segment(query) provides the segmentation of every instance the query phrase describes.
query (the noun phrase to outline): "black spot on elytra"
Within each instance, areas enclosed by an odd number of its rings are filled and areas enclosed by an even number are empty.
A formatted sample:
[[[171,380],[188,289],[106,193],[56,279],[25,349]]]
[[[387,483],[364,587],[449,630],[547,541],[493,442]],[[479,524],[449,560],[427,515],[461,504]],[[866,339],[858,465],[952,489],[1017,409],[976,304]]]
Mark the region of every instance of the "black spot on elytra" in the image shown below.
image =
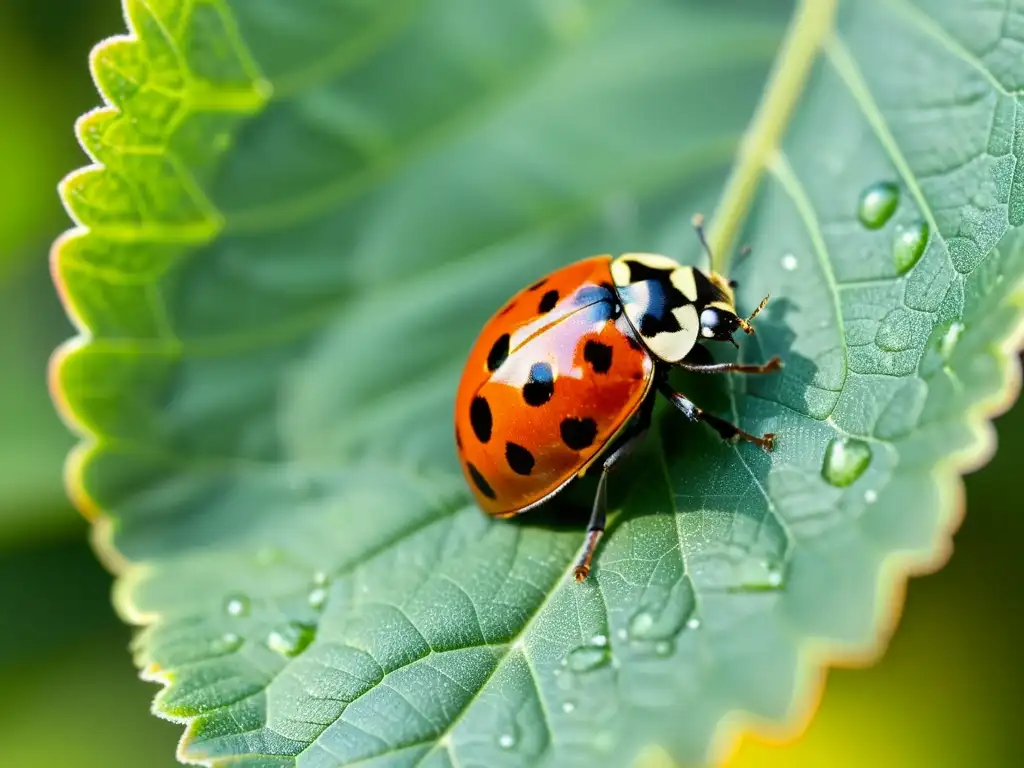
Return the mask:
[[[492,500],[496,498],[496,494],[483,476],[473,464],[467,463],[467,468],[475,485],[484,496]]]
[[[502,309],[498,314],[498,316],[503,316],[507,314],[513,310],[516,306],[516,302],[511,302]]]
[[[487,443],[491,436],[493,424],[493,419],[491,410],[488,401],[484,398],[480,396],[476,396],[471,403],[470,410],[470,422],[474,433],[480,442]]]
[[[632,334],[628,333],[624,335],[626,335],[627,342],[632,349],[638,351],[643,351],[643,346]]]
[[[547,278],[542,278],[527,288],[528,291],[535,291],[542,287],[547,281]]]
[[[592,339],[585,342],[583,353],[584,360],[590,364],[595,373],[600,374],[607,373],[611,366],[613,350],[610,346]]]
[[[550,312],[554,308],[558,301],[559,297],[559,293],[555,290],[550,290],[543,295],[538,307],[539,312],[544,313]]]
[[[535,363],[530,370],[528,380],[522,389],[523,398],[527,404],[535,407],[543,405],[552,398],[554,390],[554,377],[550,365],[546,363]]]
[[[575,451],[580,451],[592,445],[597,433],[597,423],[591,418],[565,418],[560,425],[560,432],[562,440],[566,446]]]
[[[507,358],[509,353],[510,336],[506,333],[499,337],[492,346],[487,358],[487,367],[489,371],[496,371]]]
[[[511,469],[518,474],[523,475],[529,475],[534,467],[535,461],[534,457],[530,451],[523,447],[513,442],[506,443],[505,453],[506,461]]]

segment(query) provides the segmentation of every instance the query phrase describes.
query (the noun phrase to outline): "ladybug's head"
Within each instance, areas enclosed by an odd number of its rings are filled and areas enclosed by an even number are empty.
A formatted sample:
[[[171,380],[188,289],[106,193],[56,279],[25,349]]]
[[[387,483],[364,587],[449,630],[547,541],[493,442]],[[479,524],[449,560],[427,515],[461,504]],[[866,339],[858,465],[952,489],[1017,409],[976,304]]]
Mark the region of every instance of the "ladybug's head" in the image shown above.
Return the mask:
[[[750,316],[745,319],[737,315],[735,308],[735,281],[729,280],[711,268],[706,275],[712,287],[713,296],[704,307],[699,315],[700,327],[699,334],[702,339],[710,341],[727,341],[738,347],[733,337],[736,331],[741,329],[748,334],[755,333],[751,321],[765,306],[769,297],[766,296]],[[714,262],[703,228],[703,216],[696,214],[691,221],[708,258],[709,265]],[[750,250],[745,248],[740,255]]]
[[[748,334],[755,333],[751,321],[766,306],[768,299],[767,295],[747,319],[738,316],[730,303],[722,301],[713,302],[705,307],[700,314],[700,335],[703,339],[711,341],[727,341],[738,347],[733,337],[736,331],[741,329]]]

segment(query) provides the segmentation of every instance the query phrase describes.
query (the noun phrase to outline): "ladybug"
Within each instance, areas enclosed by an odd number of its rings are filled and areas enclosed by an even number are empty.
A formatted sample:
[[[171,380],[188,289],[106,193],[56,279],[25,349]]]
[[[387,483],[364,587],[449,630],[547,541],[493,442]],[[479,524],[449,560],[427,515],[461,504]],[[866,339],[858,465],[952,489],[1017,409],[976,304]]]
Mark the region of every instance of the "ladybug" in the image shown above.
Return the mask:
[[[778,356],[761,365],[714,363],[702,342],[732,342],[736,330],[753,333],[751,322],[769,300],[767,296],[746,320],[736,314],[733,284],[712,270],[706,273],[653,253],[593,256],[561,268],[517,293],[485,324],[471,350],[462,375],[455,402],[455,438],[462,470],[480,508],[493,517],[504,518],[523,513],[549,500],[600,461],[600,475],[584,547],[573,569],[577,582],[587,578],[594,551],[605,526],[608,474],[635,448],[650,425],[656,396],[659,391],[691,421],[703,421],[727,441],[745,440],[771,451],[775,435],[755,436],[703,410],[669,385],[667,372],[674,367],[696,372],[766,374],[782,368]],[[706,254],[710,255],[699,214],[693,223]]]

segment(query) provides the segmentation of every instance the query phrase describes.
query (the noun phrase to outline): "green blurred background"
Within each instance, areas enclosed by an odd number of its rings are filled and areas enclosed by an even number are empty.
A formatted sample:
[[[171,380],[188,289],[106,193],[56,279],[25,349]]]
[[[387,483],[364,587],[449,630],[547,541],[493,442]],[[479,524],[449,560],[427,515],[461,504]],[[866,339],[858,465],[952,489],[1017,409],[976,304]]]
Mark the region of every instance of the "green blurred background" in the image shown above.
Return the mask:
[[[157,687],[138,681],[127,650],[130,632],[114,615],[109,599],[111,582],[87,546],[87,524],[66,504],[60,468],[72,439],[54,413],[45,385],[46,361],[53,347],[73,333],[55,296],[48,272],[48,245],[68,224],[54,190],[61,175],[85,162],[71,132],[75,118],[99,103],[88,73],[87,54],[94,41],[124,29],[117,0],[1,0],[0,5],[0,169],[0,489],[0,594],[9,629],[0,634],[0,766],[158,768],[177,764],[172,755],[181,728],[149,715],[149,702]],[[884,661],[869,670],[833,670],[817,716],[803,737],[782,747],[747,738],[729,763],[729,767],[877,766],[924,767],[1024,765],[1024,748],[1015,730],[1024,695],[1018,649],[1024,580],[1018,549],[1024,538],[1019,480],[1024,441],[1024,410],[1017,408],[997,422],[1001,451],[988,467],[967,479],[969,513],[956,539],[953,560],[938,574],[911,582],[905,612]]]

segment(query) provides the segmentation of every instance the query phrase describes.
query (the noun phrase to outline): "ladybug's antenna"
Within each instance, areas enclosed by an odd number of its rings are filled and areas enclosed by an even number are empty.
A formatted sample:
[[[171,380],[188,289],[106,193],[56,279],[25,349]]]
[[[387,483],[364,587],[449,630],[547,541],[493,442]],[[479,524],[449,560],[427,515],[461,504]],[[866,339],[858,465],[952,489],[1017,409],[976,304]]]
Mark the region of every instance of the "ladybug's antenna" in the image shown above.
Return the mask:
[[[769,300],[770,296],[768,294],[760,303],[747,319],[739,318],[739,326],[748,334],[754,333],[754,329],[750,322],[764,309]]]
[[[696,213],[692,216],[691,223],[695,230],[699,240],[703,248],[708,260],[708,270],[714,270],[714,261],[713,256],[705,235],[704,228],[704,216],[700,213]]]

